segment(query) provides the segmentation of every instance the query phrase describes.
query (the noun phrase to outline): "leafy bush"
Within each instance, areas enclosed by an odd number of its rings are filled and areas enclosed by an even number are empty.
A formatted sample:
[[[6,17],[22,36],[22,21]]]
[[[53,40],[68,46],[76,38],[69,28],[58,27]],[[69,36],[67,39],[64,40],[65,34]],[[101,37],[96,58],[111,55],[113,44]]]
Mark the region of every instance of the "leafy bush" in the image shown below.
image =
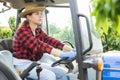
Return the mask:
[[[9,28],[11,27],[4,26],[0,26],[0,39],[9,38],[11,38],[12,32],[13,31]]]
[[[93,10],[92,15],[95,16],[96,20],[96,27],[98,28],[102,28],[107,35],[109,27],[113,27],[111,28],[115,30],[114,31],[120,34],[120,30],[119,32],[120,26],[120,0],[93,0]],[[111,25],[113,26],[110,26]]]
[[[103,37],[104,33],[107,35],[108,39],[108,50],[114,50],[112,49],[119,50],[120,50],[120,30],[119,32],[120,28],[120,0],[93,0],[93,12],[90,14],[93,16],[95,16],[96,20],[96,28],[101,31],[101,34]],[[103,38],[102,43],[103,41],[103,45],[105,45],[105,41]]]

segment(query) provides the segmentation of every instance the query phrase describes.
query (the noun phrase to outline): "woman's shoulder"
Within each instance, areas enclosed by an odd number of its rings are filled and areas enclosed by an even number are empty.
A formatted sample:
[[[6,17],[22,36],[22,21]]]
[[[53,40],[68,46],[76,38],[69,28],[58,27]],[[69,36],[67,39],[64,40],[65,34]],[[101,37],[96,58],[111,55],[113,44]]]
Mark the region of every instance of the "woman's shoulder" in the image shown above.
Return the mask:
[[[23,26],[21,27],[20,27],[16,30],[19,32],[20,31],[24,31],[25,32],[26,31],[30,31],[30,28],[27,26]]]
[[[16,32],[19,33],[20,32],[24,32],[26,29],[23,27],[19,27],[21,28],[18,28]]]

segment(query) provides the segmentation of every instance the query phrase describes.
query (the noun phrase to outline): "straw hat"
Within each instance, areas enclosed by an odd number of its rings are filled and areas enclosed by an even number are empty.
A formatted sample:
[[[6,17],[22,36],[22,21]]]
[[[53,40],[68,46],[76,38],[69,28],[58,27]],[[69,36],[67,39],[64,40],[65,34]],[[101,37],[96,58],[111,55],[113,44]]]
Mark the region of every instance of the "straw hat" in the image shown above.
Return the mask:
[[[25,18],[26,15],[33,12],[40,11],[44,11],[45,9],[45,7],[40,7],[36,4],[29,4],[25,6],[25,10],[18,15],[22,18]]]

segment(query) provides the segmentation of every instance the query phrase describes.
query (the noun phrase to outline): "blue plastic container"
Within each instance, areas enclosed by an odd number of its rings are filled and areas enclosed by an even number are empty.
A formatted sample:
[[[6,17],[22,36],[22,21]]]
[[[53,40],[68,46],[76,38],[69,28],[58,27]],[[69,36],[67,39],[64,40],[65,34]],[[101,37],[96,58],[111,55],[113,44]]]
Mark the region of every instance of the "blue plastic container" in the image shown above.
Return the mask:
[[[102,80],[120,80],[120,52],[119,52],[113,51],[115,52],[108,52],[103,54],[103,59],[104,65],[102,73]]]

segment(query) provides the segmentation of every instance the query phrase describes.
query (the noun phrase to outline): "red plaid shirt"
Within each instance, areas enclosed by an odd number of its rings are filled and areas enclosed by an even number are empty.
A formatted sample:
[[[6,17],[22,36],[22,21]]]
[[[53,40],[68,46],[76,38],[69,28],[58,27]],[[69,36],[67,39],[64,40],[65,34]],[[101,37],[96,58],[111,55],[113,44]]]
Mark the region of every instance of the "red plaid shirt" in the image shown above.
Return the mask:
[[[28,59],[33,61],[37,61],[37,60],[41,59],[41,58],[43,55],[43,53],[50,53],[53,47],[60,49],[62,49],[64,45],[64,44],[59,41],[55,39],[50,37],[46,34],[39,28],[38,27],[35,31],[36,35],[34,36],[29,25],[30,24],[28,24],[24,26],[20,28],[19,28],[14,36],[13,42],[14,40],[14,44],[13,51],[18,55],[15,57],[22,59]]]

